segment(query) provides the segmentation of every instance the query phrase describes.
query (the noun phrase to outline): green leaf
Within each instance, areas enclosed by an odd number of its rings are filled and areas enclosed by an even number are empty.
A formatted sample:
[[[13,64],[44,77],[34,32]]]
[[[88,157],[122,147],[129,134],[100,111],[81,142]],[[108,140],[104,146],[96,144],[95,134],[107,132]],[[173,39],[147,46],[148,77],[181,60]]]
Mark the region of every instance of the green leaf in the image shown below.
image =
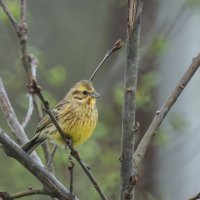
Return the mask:
[[[46,77],[48,82],[52,85],[55,86],[59,86],[63,85],[67,77],[66,71],[63,66],[57,65],[55,66],[49,70]]]
[[[200,7],[200,0],[186,0],[185,2],[185,6],[194,8],[199,7]]]
[[[167,48],[167,42],[166,38],[162,36],[157,36],[159,37],[155,37],[152,42],[151,46],[150,50],[151,48],[151,53],[155,54],[156,55],[160,55],[164,53],[165,53],[165,52]]]
[[[169,122],[171,126],[172,130],[179,132],[181,132],[185,130],[187,126],[188,127],[189,126],[188,121],[186,119],[184,114],[180,113],[174,113],[170,116],[169,121]]]

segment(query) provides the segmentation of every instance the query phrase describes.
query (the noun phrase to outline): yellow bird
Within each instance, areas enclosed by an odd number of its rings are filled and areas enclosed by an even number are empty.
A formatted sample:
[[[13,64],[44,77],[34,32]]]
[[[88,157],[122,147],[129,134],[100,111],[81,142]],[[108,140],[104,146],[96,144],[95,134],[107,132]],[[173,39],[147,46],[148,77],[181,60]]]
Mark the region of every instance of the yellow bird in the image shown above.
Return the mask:
[[[84,143],[92,134],[96,126],[98,118],[98,112],[96,106],[96,98],[100,96],[95,90],[91,82],[87,80],[82,80],[74,85],[67,94],[63,100],[59,102],[53,111],[54,116],[63,131],[71,140],[73,146],[75,146]],[[47,114],[39,123],[35,132],[35,134],[31,140],[27,143],[22,146],[25,152],[30,153],[47,139],[50,139],[53,143],[61,145],[66,145],[63,139]]]

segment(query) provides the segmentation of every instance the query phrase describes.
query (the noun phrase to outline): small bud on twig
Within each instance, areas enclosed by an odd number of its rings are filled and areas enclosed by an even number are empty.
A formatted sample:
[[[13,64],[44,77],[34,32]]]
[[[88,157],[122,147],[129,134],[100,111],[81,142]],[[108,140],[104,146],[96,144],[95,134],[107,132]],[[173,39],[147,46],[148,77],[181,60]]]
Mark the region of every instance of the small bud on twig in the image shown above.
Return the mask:
[[[109,50],[108,50],[106,54],[100,63],[97,67],[96,69],[91,76],[89,80],[90,81],[92,81],[96,74],[99,70],[103,64],[112,53],[117,50],[121,48],[123,44],[121,39],[118,39],[114,44],[112,48]]]

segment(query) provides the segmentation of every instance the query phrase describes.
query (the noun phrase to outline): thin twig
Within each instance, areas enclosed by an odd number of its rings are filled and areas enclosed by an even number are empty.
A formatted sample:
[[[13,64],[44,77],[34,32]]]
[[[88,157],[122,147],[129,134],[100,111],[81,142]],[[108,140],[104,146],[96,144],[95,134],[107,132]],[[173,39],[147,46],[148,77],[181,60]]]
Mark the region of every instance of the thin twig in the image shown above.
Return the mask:
[[[38,61],[36,57],[32,54],[31,53],[28,57],[28,60],[30,64],[31,68],[31,72],[34,80],[36,80],[36,75],[37,71]],[[42,106],[40,102],[38,102],[38,100],[35,95],[36,94],[31,93],[31,98],[32,96],[34,106],[36,111],[37,116],[39,121],[43,118],[43,113]],[[44,154],[46,162],[47,163],[51,154],[49,145],[49,141],[47,141],[42,144],[42,147]],[[47,169],[54,174],[54,171],[53,162],[51,162]]]
[[[53,195],[46,190],[42,189],[33,189],[31,188],[25,191],[19,192],[11,195],[7,192],[0,192],[0,196],[2,199],[3,200],[13,200],[19,198],[26,197],[24,196],[38,195],[36,194],[43,195]]]
[[[53,173],[54,175],[54,172],[52,162],[53,164],[53,159],[57,149],[57,145],[54,145],[54,147],[48,158],[47,162],[46,167],[48,170],[49,171]]]
[[[23,122],[22,123],[22,127],[25,128],[29,122],[33,113],[34,108],[34,101],[33,103],[34,97],[33,99],[33,94],[27,94],[29,99],[29,104],[27,113],[25,118]],[[35,57],[34,55],[30,54],[28,58],[31,68],[31,72],[34,79],[36,79],[37,67],[38,61]],[[36,110],[38,114],[38,118],[41,119],[43,117],[42,112],[41,113],[38,109],[39,109],[39,104],[38,106],[36,105],[35,107],[37,108]],[[26,20],[24,19],[25,17],[23,13],[20,20],[24,22]],[[23,0],[21,0],[21,7],[22,7],[21,9],[22,11],[20,12],[23,12],[24,6],[22,6],[24,4],[23,2],[22,4]]]
[[[20,0],[20,23],[22,27],[24,24],[26,24],[26,2],[27,4],[26,0]]]
[[[15,199],[27,196],[36,195],[36,194],[45,195],[49,195],[51,194],[47,191],[43,189],[28,189],[28,190],[20,192],[10,195],[11,200],[12,199]]]
[[[195,200],[200,199],[200,193],[198,193],[198,194],[188,200]]]
[[[168,99],[163,105],[159,111],[157,111],[155,116],[150,125],[139,144],[135,152],[134,157],[134,162],[136,166],[137,172],[139,168],[142,160],[143,160],[144,156],[148,149],[154,136],[157,134],[157,130],[167,114],[176,101],[179,96],[182,92],[188,83],[199,67],[200,65],[200,54],[199,54],[194,58],[193,58],[192,62],[188,69],[186,71],[183,76],[178,83],[176,87],[169,98]]]
[[[33,100],[32,95],[28,94],[27,94],[29,101],[28,110],[26,116],[21,125],[22,125],[23,128],[25,128],[28,124],[31,118],[34,108],[33,104]]]
[[[0,0],[0,4],[3,10],[12,24],[14,27],[17,32],[19,26],[17,21],[9,10],[5,4],[3,0]]]
[[[92,173],[88,168],[81,158],[80,157],[77,151],[74,149],[70,140],[65,134],[60,127],[51,111],[50,111],[48,102],[45,100],[41,92],[41,88],[38,85],[36,81],[37,80],[32,80],[32,84],[29,86],[31,92],[37,94],[40,99],[42,102],[45,108],[46,113],[48,114],[52,122],[55,126],[59,133],[62,137],[65,142],[66,145],[66,147],[67,145],[71,152],[71,155],[75,158],[82,168],[93,184],[93,185],[99,194],[102,199],[103,200],[107,200],[106,196],[105,195],[100,187]]]
[[[72,197],[72,200],[74,198],[74,194],[73,183],[73,170],[75,165],[74,165],[71,155],[71,153],[68,158],[69,163],[70,165],[68,167],[69,172],[70,176],[70,193]]]
[[[96,74],[99,70],[103,64],[112,53],[117,50],[121,48],[123,44],[121,39],[118,39],[110,50],[108,50],[106,54],[101,61],[94,72],[93,73],[90,78],[89,81],[92,81]]]

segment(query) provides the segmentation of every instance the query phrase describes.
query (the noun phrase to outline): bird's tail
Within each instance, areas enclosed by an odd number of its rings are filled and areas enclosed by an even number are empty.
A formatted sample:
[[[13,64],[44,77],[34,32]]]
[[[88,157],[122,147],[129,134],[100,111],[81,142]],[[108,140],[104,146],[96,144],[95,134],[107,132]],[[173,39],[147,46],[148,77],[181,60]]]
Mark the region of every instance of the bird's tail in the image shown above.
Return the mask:
[[[31,154],[38,146],[44,142],[47,138],[41,138],[39,134],[37,135],[36,135],[28,142],[23,145],[22,144],[22,149],[28,153],[29,154]]]

